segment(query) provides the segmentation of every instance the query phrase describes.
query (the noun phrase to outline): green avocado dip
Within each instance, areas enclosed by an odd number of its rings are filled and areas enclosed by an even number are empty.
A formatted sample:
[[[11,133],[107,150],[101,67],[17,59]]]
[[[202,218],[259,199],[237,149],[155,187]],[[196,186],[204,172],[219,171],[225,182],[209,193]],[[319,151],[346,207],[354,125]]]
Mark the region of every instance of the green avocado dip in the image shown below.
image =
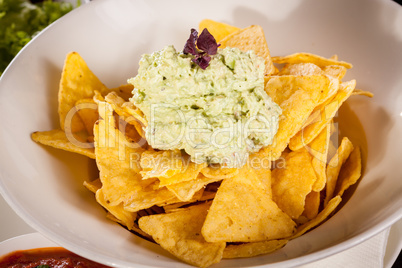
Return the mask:
[[[270,99],[264,90],[264,59],[255,55],[254,51],[243,52],[236,48],[230,48],[218,49],[218,53],[212,56],[209,65],[205,70],[193,63],[191,56],[176,51],[173,46],[168,46],[160,51],[144,55],[140,61],[138,74],[127,81],[134,85],[133,97],[129,100],[143,112],[148,122],[145,132],[148,143],[155,149],[166,150],[181,149],[191,156],[192,161],[198,163],[217,163],[230,167],[240,167],[245,164],[249,153],[257,152],[263,147],[271,144],[278,128],[278,122],[281,111],[280,107]]]

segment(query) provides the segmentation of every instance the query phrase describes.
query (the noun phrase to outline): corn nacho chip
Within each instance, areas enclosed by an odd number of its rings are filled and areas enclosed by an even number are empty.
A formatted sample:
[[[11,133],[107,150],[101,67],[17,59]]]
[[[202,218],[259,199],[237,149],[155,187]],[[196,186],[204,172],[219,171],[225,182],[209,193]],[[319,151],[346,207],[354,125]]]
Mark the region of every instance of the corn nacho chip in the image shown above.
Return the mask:
[[[184,167],[180,150],[158,151],[151,150],[147,150],[141,154],[140,165],[142,169],[140,172],[143,180],[150,178],[170,178],[176,174],[181,172]]]
[[[195,193],[206,186],[207,184],[212,183],[218,181],[222,180],[221,179],[217,177],[210,178],[206,177],[201,174],[199,174],[196,178],[188,181],[185,181],[174,184],[168,185],[166,186],[168,190],[175,194],[175,195],[179,200],[183,202],[188,201],[193,198]]]
[[[360,95],[365,96],[370,98],[374,97],[374,94],[372,92],[366,91],[359,89],[354,89],[352,93],[352,95]]]
[[[212,242],[226,241],[227,242],[255,242],[276,239],[286,237],[292,235],[296,224],[284,213],[278,207],[266,193],[266,188],[252,169],[242,168],[237,175],[232,178],[224,180],[219,188],[210,208],[202,229],[202,233],[206,240]]]
[[[129,97],[130,99],[132,96],[132,92],[134,88],[134,86],[130,84],[125,84],[123,85],[118,86],[120,87],[110,89],[111,92],[114,92],[125,101],[129,101]]]
[[[286,63],[296,64],[299,63],[313,63],[318,66],[323,67],[330,65],[338,65],[343,66],[348,69],[353,68],[352,64],[342,61],[335,60],[333,59],[329,59],[316,55],[309,53],[296,53],[287,56],[279,57],[281,56],[273,57],[272,56],[272,61],[279,64]]]
[[[312,113],[315,119],[309,120],[314,122],[307,126],[302,129],[293,137],[291,139],[289,143],[289,147],[293,150],[297,150],[310,143],[324,128],[334,117],[342,104],[348,99],[356,85],[356,80],[350,80],[352,81],[345,82],[341,84],[339,90],[334,97],[328,100],[314,109],[320,112],[317,114],[313,111]]]
[[[311,158],[308,152],[300,151],[289,153],[285,158],[286,164],[286,168],[277,168],[272,171],[272,191],[273,199],[280,209],[283,211],[293,219],[297,219],[302,214],[304,210],[306,196],[312,191],[312,187],[316,179],[315,172],[311,163]]]
[[[124,209],[124,207],[123,203],[121,203],[117,205],[110,205],[105,198],[104,193],[103,195],[102,189],[100,189],[96,191],[96,201],[101,205],[117,219],[118,219],[119,223],[123,224],[125,226],[130,230],[133,226],[137,215],[135,212],[129,212]]]
[[[81,99],[76,102],[75,107],[77,108],[77,112],[84,125],[87,132],[89,136],[93,136],[93,128],[95,123],[99,118],[98,110],[97,105],[93,99],[89,98],[90,99]]]
[[[142,112],[130,102],[127,102],[115,92],[111,92],[105,96],[105,101],[112,105],[113,109],[115,110],[117,114],[129,123],[134,125],[135,127],[136,125],[137,130],[142,130],[138,132],[141,133],[143,132],[142,128],[142,127],[147,125],[147,122]]]
[[[81,99],[91,98],[94,94],[94,90],[98,90],[102,93],[107,91],[107,88],[88,67],[86,63],[77,52],[72,52],[67,55],[64,65],[60,82],[59,95],[59,110],[60,126],[62,130],[65,130],[66,122],[69,129],[67,130],[74,132],[80,131],[84,129],[84,125],[80,118],[75,116],[71,118],[67,118],[68,113],[73,109],[77,101]]]
[[[301,150],[305,150],[310,154],[312,158],[311,162],[317,177],[317,180],[314,182],[312,190],[318,192],[322,190],[325,186],[326,180],[326,169],[328,158],[329,143],[331,134],[331,124],[328,124],[314,140],[307,145]]]
[[[37,132],[32,132],[31,136],[33,140],[42,144],[67,151],[84,155],[90,158],[95,159],[94,148],[90,147],[84,148],[82,146],[78,146],[69,141],[69,140],[63,130],[58,129],[54,129],[56,130]]]
[[[336,87],[329,78],[319,75],[317,76],[279,76],[271,77],[266,84],[265,89],[268,94],[282,109],[282,114],[279,120],[279,128],[272,144],[262,149],[270,158],[270,160],[275,160],[279,158],[281,153],[287,146],[290,140],[301,128],[306,120],[317,105],[327,98],[328,94]]]
[[[160,187],[173,185],[181,183],[195,180],[200,172],[206,165],[205,163],[201,164],[197,164],[193,162],[190,162],[189,159],[187,160],[183,160],[187,163],[181,171],[181,172],[177,173],[172,176],[167,178],[165,177],[159,177],[160,185]]]
[[[345,136],[342,140],[341,144],[337,150],[335,155],[332,158],[328,164],[327,169],[326,196],[324,202],[324,208],[328,204],[329,200],[334,196],[334,193],[337,182],[338,177],[341,167],[345,162],[354,148],[350,140]]]
[[[238,169],[234,168],[226,168],[219,165],[220,166],[210,166],[212,165],[205,167],[200,171],[205,177],[215,179],[222,180],[228,178],[230,178],[238,174]]]
[[[209,19],[203,19],[199,24],[199,33],[200,33],[206,28],[214,37],[217,43],[218,43],[227,36],[231,34],[240,30],[240,28],[235,27],[231,25],[225,23],[219,22]]]
[[[226,244],[225,242],[206,242],[201,233],[201,229],[209,207],[209,202],[201,205],[196,205],[185,209],[181,209],[175,212],[164,214],[147,216],[139,218],[139,225],[142,230],[151,235],[156,242],[163,248],[178,258],[192,265],[200,267],[206,267],[220,261]]]
[[[321,211],[319,213],[316,217],[309,221],[297,227],[297,231],[295,233],[290,239],[294,239],[301,236],[302,235],[308,231],[324,222],[335,210],[342,200],[341,196],[336,196],[330,200],[325,208]]]
[[[117,129],[111,105],[105,102],[98,102],[99,112],[101,118],[94,127],[96,160],[100,173],[100,177],[102,184],[102,191],[107,201],[111,206],[115,206],[123,202],[126,210],[133,212],[160,204],[168,202],[176,198],[170,191],[165,188],[154,190],[154,186],[155,180],[142,180],[140,173],[139,175],[140,168],[138,162],[144,149],[135,144],[130,143],[121,132]]]
[[[261,26],[257,25],[253,25],[248,27],[232,33],[224,38],[220,42],[222,48],[229,47],[234,47],[238,48],[243,51],[247,51],[252,50],[260,57],[264,58],[266,67],[265,70],[265,74],[268,75],[275,73],[275,68],[272,62],[268,46],[266,40],[264,32]]]
[[[258,242],[244,243],[236,245],[227,245],[223,253],[223,258],[225,259],[240,258],[244,258],[256,256],[270,253],[279,249],[283,247],[287,244],[288,240],[284,239],[279,240],[274,240]]]
[[[338,65],[329,65],[327,66],[326,66],[322,69],[325,75],[331,76],[341,81],[341,79],[345,76],[347,69],[346,67]]]
[[[101,188],[102,186],[102,184],[99,178],[98,179],[91,181],[84,181],[83,185],[90,191],[95,194],[97,190]]]
[[[318,66],[312,63],[307,62],[309,63],[286,64],[277,75],[292,75],[296,76],[311,75],[321,75],[323,74],[323,70]]]
[[[317,215],[319,211],[320,201],[320,192],[312,191],[306,196],[305,203],[305,205],[304,210],[302,214],[302,216],[304,216],[309,220],[314,219]]]
[[[342,196],[343,194],[349,187],[357,182],[361,176],[362,168],[360,147],[356,147],[351,153],[341,169],[337,181],[337,183],[334,194],[337,195]]]

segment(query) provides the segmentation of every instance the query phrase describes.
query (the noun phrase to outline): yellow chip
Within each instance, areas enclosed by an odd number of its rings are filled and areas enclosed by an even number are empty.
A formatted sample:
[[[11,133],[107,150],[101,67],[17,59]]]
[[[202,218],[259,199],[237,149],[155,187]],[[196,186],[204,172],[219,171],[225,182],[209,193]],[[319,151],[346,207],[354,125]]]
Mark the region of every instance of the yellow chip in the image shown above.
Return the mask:
[[[134,221],[138,215],[134,212],[129,212],[124,209],[124,207],[123,203],[121,203],[117,205],[111,205],[105,200],[105,196],[103,194],[102,189],[100,189],[96,191],[96,198],[97,202],[101,205],[115,217],[115,218],[119,220],[117,221],[127,227],[130,231],[134,225]]]
[[[301,128],[306,120],[317,105],[322,102],[333,89],[332,81],[324,76],[274,76],[276,77],[271,77],[265,87],[265,89],[268,94],[282,109],[282,114],[279,120],[279,126],[278,131],[274,138],[273,144],[270,145],[262,149],[270,158],[270,160],[274,160],[278,159],[283,151],[287,146],[290,140]]]
[[[205,267],[217,263],[221,260],[226,243],[224,242],[211,243],[206,241],[201,234],[201,229],[209,207],[209,203],[193,206],[185,209],[181,209],[175,212],[165,214],[153,215],[139,218],[139,225],[142,230],[151,235],[154,240],[163,248],[178,258],[192,265],[200,267]]]
[[[322,75],[323,73],[322,69],[318,66],[312,63],[299,63],[297,64],[286,64],[281,70],[278,74],[279,75],[292,75],[296,76],[311,75]]]
[[[345,76],[347,70],[346,67],[338,65],[327,65],[329,66],[325,66],[323,69],[324,74],[331,76],[340,80]]]
[[[375,95],[372,92],[366,91],[359,89],[354,89],[354,92],[353,90],[352,95],[360,95],[365,96],[371,98]]]
[[[160,185],[160,187],[164,186],[168,186],[181,183],[183,182],[192,181],[196,179],[200,172],[206,165],[206,163],[201,164],[197,164],[193,162],[189,162],[191,161],[188,159],[183,160],[187,163],[181,171],[181,172],[177,173],[170,177],[159,177]]]
[[[155,178],[170,178],[176,174],[181,172],[185,168],[183,163],[181,154],[180,150],[158,151],[151,150],[147,150],[141,154],[140,165],[142,169],[139,173],[142,175],[142,179]]]
[[[273,62],[281,64],[284,63],[296,64],[299,63],[312,63],[320,67],[324,67],[330,65],[338,65],[343,66],[349,69],[353,67],[352,64],[342,61],[335,60],[333,59],[329,59],[316,55],[309,53],[296,53],[286,56],[282,57],[278,56],[276,57],[272,57]]]
[[[119,86],[120,87],[110,89],[111,92],[114,92],[125,101],[129,101],[129,98],[131,98],[133,94],[132,93],[134,86],[131,84],[126,84]]]
[[[309,220],[310,220],[316,217],[319,211],[320,201],[320,192],[312,191],[306,197],[304,210],[302,214],[302,216],[304,216]]]
[[[68,127],[67,131],[75,132],[84,130],[85,126],[79,117],[73,116],[74,112],[73,108],[78,100],[82,99],[91,98],[94,94],[94,90],[97,90],[103,94],[103,93],[108,91],[107,87],[103,84],[89,68],[85,62],[77,52],[72,52],[67,55],[64,65],[61,78],[58,98],[59,102],[59,110],[58,108],[61,129],[65,130],[66,124]]]
[[[285,158],[286,164],[286,168],[277,168],[272,171],[272,191],[273,199],[278,206],[283,211],[293,219],[297,219],[302,214],[304,210],[306,196],[312,191],[312,187],[317,178],[311,162],[311,158],[308,152],[299,151],[289,153]]]
[[[328,204],[329,200],[334,196],[334,193],[337,182],[338,177],[341,167],[345,162],[354,148],[352,142],[345,136],[342,140],[341,144],[337,150],[335,155],[332,158],[328,164],[327,169],[326,196],[324,202],[324,208]]]
[[[275,251],[283,247],[287,244],[288,240],[284,239],[280,240],[274,240],[258,242],[244,243],[236,245],[228,245],[225,249],[223,253],[223,258],[229,259],[234,258],[244,258],[256,256],[270,253]]]
[[[111,105],[105,102],[98,102],[99,112],[101,118],[94,127],[95,141],[95,150],[96,160],[100,173],[100,177],[102,184],[102,191],[107,201],[111,206],[115,206],[123,202],[125,210],[133,212],[153,206],[166,203],[177,199],[167,188],[154,189],[156,180],[143,180],[139,173],[140,169],[139,162],[140,157],[144,150],[140,146],[130,143],[125,137],[125,135],[115,128],[116,124]]]
[[[228,178],[230,178],[234,176],[238,173],[238,169],[234,168],[226,168],[219,165],[215,166],[209,166],[205,167],[200,171],[205,177],[214,179],[221,180]]]
[[[204,224],[202,228],[202,234],[207,241],[214,242],[222,241],[231,242],[256,242],[281,238],[291,236],[295,227],[295,223],[285,214],[278,207],[266,193],[266,188],[255,173],[253,169],[242,168],[237,175],[232,178],[224,180],[218,190],[211,206]]]
[[[272,61],[266,39],[262,27],[258,25],[253,25],[235,32],[227,36],[220,41],[222,48],[229,47],[233,47],[238,48],[244,52],[252,50],[260,57],[264,58],[265,62],[265,74],[268,75],[275,73],[275,68]]]
[[[297,150],[310,143],[314,138],[318,136],[325,127],[333,119],[343,102],[347,100],[351,95],[356,84],[356,80],[350,80],[352,81],[345,82],[341,84],[339,90],[334,97],[328,100],[314,109],[316,110],[311,113],[316,119],[307,119],[308,121],[312,121],[312,123],[300,130],[295,136],[290,139],[289,146],[291,150]],[[320,111],[316,114],[315,111]]]
[[[95,194],[97,190],[99,190],[102,186],[102,184],[99,178],[98,179],[91,181],[84,181],[83,185],[90,191]]]
[[[180,182],[175,184],[167,185],[167,189],[174,193],[177,198],[181,201],[188,201],[193,198],[195,193],[206,186],[208,184],[213,182],[220,181],[221,179],[217,177],[210,178],[206,177],[201,174],[198,174],[198,175],[195,179],[187,181]]]
[[[330,200],[325,208],[313,219],[303,224],[298,227],[296,233],[289,239],[294,239],[301,236],[302,235],[311,229],[319,225],[325,221],[335,210],[342,200],[341,196],[336,196]]]
[[[203,19],[199,24],[199,33],[200,33],[206,28],[214,37],[217,43],[218,43],[227,36],[231,34],[240,30],[241,29],[228,24],[219,22],[209,19]]]
[[[360,148],[356,147],[351,153],[349,157],[346,161],[345,163],[342,167],[340,171],[335,190],[335,195],[339,195],[342,196],[343,194],[349,187],[357,182],[361,175],[362,168]]]
[[[82,99],[77,101],[75,106],[77,110],[78,114],[82,121],[89,136],[93,136],[93,128],[95,123],[99,118],[98,110],[97,105],[93,99],[89,98],[90,99]]]
[[[311,162],[317,177],[317,180],[314,182],[312,190],[318,192],[322,190],[325,186],[326,180],[326,169],[328,158],[328,154],[329,144],[331,133],[331,124],[327,124],[327,125],[315,139],[303,148],[301,149],[306,151],[310,154],[312,158]]]
[[[95,159],[94,148],[90,144],[86,144],[86,148],[82,146],[78,146],[74,144],[68,139],[66,135],[63,131],[59,129],[55,129],[55,130],[39,132],[32,132],[31,136],[33,140],[42,144],[67,151],[84,155],[90,158]]]

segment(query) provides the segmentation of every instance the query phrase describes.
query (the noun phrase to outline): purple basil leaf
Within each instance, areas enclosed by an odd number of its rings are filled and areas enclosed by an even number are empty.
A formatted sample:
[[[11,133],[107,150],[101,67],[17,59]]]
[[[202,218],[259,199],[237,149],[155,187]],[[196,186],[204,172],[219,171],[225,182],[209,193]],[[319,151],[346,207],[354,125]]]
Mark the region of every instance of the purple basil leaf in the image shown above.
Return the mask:
[[[207,56],[203,55],[205,56],[199,56],[191,60],[194,62],[198,65],[204,70],[209,66],[209,63],[211,59],[211,57]]]
[[[205,27],[204,29],[198,38],[197,43],[197,48],[205,52],[209,55],[215,55],[217,52],[217,48],[221,45],[218,45],[214,37],[209,32]]]
[[[198,51],[196,47],[196,43],[198,36],[198,32],[194,29],[192,27],[190,35],[184,47],[183,52],[185,54],[191,54],[196,56],[199,55]]]

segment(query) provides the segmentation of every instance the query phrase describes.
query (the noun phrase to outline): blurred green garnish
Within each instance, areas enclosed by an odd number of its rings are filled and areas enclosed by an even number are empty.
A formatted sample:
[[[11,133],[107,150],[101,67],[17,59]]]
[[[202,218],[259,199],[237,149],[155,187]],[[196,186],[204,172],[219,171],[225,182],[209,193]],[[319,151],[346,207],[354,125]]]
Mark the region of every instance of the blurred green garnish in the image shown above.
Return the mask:
[[[13,58],[33,37],[43,29],[56,20],[72,10],[74,8],[71,3],[59,2],[54,2],[50,0],[41,1],[37,3],[33,3],[27,0],[0,0],[0,76]],[[77,0],[77,6],[80,6],[80,0]]]

